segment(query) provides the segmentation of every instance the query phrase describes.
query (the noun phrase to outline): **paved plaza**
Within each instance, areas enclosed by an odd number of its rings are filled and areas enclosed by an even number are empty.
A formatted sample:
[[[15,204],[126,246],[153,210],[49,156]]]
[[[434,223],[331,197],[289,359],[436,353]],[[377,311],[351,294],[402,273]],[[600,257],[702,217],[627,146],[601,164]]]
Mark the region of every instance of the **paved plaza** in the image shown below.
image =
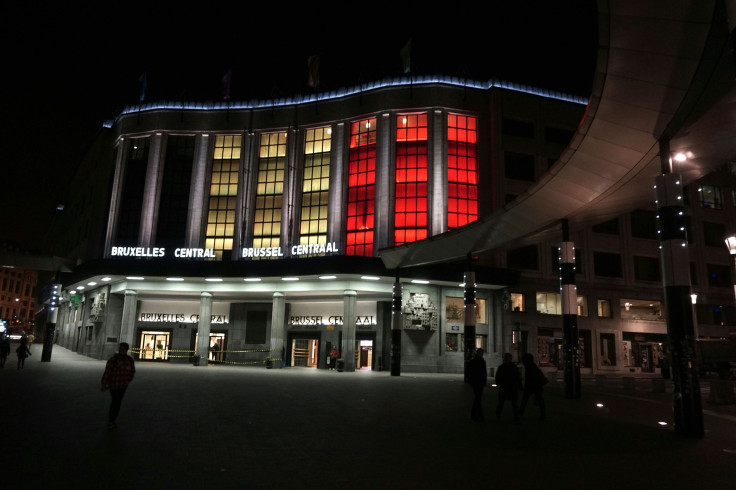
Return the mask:
[[[17,369],[14,350],[0,374],[0,411],[6,451],[0,462],[0,487],[14,489],[69,488],[118,489],[152,488],[315,489],[454,489],[459,488],[618,489],[691,488],[716,490],[736,488],[736,407],[703,404],[706,435],[701,439],[687,439],[673,433],[671,393],[652,393],[651,380],[639,379],[634,390],[624,390],[620,380],[607,380],[605,388],[586,378],[581,400],[567,400],[559,380],[546,387],[548,420],[538,421],[533,405],[520,425],[513,425],[509,406],[501,421],[494,420],[495,392],[488,388],[484,398],[485,423],[471,422],[472,389],[456,374],[406,374],[394,378],[387,372],[341,372],[298,368],[271,370],[260,367],[204,366],[137,362],[137,376],[126,393],[116,430],[106,429],[109,394],[100,392],[99,382],[105,364],[54,345],[51,362],[40,362],[42,345],[36,343],[23,371]]]

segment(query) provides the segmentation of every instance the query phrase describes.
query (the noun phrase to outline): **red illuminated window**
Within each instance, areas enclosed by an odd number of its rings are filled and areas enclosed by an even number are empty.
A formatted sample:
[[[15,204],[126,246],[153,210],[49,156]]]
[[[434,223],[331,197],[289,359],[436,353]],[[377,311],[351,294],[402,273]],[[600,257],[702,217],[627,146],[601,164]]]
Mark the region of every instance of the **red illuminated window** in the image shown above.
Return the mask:
[[[394,227],[394,244],[398,245],[426,238],[427,234],[427,115],[423,114],[397,115],[396,145],[395,198]]]
[[[346,220],[346,241],[345,250],[347,255],[373,256],[375,184],[375,162],[376,118],[354,122],[351,126],[349,163],[348,176],[348,191]]]
[[[448,117],[448,180],[447,225],[448,231],[478,219],[477,137],[477,117],[451,114]]]

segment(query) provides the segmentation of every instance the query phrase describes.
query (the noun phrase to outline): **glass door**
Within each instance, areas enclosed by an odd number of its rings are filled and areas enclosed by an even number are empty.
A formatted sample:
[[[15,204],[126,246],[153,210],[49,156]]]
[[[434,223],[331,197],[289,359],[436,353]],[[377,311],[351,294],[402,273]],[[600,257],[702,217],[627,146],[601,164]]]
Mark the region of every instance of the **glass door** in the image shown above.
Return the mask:
[[[152,331],[143,331],[141,334],[139,348],[139,360],[154,360],[165,361],[169,359],[170,332]]]

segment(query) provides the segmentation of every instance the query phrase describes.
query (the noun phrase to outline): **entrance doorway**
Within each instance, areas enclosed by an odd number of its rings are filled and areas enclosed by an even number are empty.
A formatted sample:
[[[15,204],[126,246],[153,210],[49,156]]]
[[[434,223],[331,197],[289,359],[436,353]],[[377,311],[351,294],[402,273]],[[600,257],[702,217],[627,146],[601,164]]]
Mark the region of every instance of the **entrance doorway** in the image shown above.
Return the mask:
[[[142,331],[139,340],[139,353],[138,355],[140,360],[163,361],[169,361],[169,356],[170,332],[160,331]]]
[[[226,332],[211,332],[209,335],[209,339],[207,356],[208,360],[215,362],[223,362],[225,358],[225,350]],[[194,334],[193,349],[196,355],[198,354],[197,350],[198,340],[198,333]]]
[[[356,369],[363,370],[371,370],[373,367],[373,358],[375,342],[375,333],[367,333],[363,332],[356,335],[355,363]]]
[[[318,339],[309,339],[298,338],[292,339],[291,350],[291,366],[300,367],[307,367],[316,368],[318,363],[319,341]]]

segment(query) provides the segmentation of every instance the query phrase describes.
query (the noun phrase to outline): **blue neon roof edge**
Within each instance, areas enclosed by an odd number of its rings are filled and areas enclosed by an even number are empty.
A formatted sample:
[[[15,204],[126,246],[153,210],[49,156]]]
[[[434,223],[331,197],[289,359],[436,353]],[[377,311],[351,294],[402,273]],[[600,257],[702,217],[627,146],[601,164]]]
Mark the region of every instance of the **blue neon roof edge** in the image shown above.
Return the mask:
[[[229,101],[215,102],[183,102],[167,101],[144,103],[128,106],[121,112],[120,116],[144,111],[167,110],[199,110],[203,111],[220,110],[234,110],[268,108],[296,105],[341,98],[372,90],[389,87],[434,84],[443,84],[485,90],[495,87],[583,105],[588,105],[588,100],[583,97],[518,83],[499,80],[490,80],[486,82],[481,82],[462,79],[458,77],[440,76],[432,76],[387,78],[379,81],[370,82],[357,86],[337,89],[333,91],[306,95],[300,95],[275,99],[253,100],[246,102],[233,102]],[[113,125],[114,121],[109,120],[102,124],[108,128]]]

